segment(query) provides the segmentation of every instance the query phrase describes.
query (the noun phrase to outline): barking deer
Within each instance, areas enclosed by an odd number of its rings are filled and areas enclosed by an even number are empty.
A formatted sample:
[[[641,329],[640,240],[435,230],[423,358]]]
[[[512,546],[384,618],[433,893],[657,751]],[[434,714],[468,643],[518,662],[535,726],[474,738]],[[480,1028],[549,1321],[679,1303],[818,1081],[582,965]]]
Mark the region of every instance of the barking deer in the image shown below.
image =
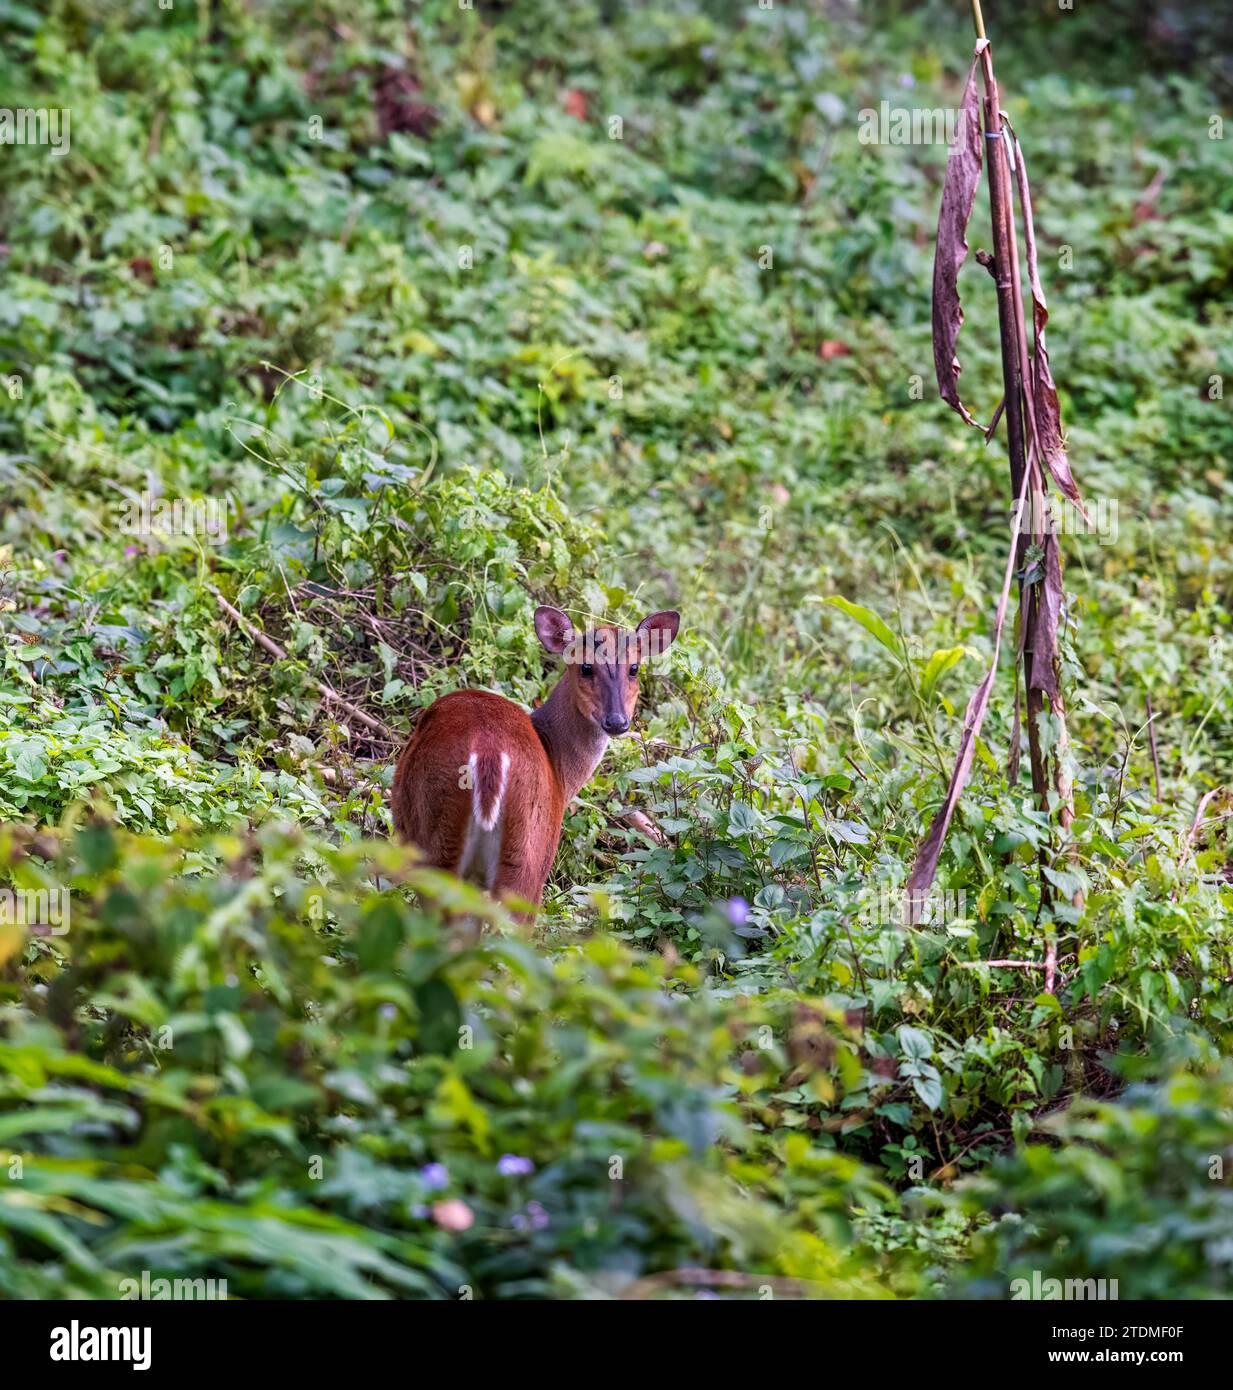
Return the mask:
[[[531,713],[493,692],[462,690],[443,696],[425,710],[397,762],[391,795],[394,825],[399,837],[418,846],[432,865],[478,884],[497,898],[521,900],[538,907],[556,853],[566,806],[593,774],[611,737],[627,732],[638,701],[640,667],[645,658],[662,653],[677,636],[680,618],[674,610],[645,617],[633,632],[605,625],[578,635],[564,612],[545,605],[534,610],[535,629],[546,651],[565,656],[565,670],[547,699]]]

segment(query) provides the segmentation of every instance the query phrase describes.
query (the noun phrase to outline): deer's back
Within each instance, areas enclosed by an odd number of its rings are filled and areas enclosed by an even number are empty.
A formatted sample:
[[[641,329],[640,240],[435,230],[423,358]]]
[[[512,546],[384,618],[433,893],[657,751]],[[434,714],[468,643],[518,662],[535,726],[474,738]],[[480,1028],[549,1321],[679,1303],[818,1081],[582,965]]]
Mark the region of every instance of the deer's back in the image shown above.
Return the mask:
[[[523,895],[538,898],[555,853],[563,809],[563,796],[545,749],[527,713],[514,703],[489,691],[458,691],[440,698],[423,713],[397,763],[391,794],[394,825],[400,837],[417,845],[433,865],[472,879],[491,890],[498,879],[517,869]]]

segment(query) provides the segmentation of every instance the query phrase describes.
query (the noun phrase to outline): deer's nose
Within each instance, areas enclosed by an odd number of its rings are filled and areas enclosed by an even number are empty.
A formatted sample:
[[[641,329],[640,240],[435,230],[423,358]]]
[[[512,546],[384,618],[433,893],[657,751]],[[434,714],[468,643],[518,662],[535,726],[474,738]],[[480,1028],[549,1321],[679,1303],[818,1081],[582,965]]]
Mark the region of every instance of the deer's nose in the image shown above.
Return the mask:
[[[605,715],[602,722],[605,732],[611,735],[621,734],[629,729],[629,719],[622,714],[614,713]]]

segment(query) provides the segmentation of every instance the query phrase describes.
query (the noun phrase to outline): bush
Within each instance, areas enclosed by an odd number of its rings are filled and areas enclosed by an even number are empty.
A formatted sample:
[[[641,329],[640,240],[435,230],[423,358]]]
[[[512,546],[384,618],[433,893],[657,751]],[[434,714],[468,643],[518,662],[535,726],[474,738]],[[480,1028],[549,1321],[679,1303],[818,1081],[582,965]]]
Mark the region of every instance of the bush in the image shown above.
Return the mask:
[[[1227,1299],[1233,1272],[1233,1069],[1226,1065],[1212,1072],[1180,1072],[1156,1084],[1133,1084],[1116,1103],[1081,1098],[1040,1125],[1049,1142],[1030,1144],[962,1187],[965,1206],[993,1218],[973,1242],[972,1262],[954,1286],[963,1297],[1029,1296],[1015,1280],[1026,1280],[1028,1290],[1041,1288],[1045,1279],[1107,1280],[1111,1297],[1122,1299]]]
[[[19,887],[69,886],[72,919],[67,935],[0,938],[5,965],[0,1016],[0,1287],[6,1295],[116,1296],[123,1277],[224,1278],[232,1295],[319,1297],[501,1297],[617,1293],[639,1278],[699,1264],[737,1271],[751,1284],[798,1279],[827,1294],[886,1295],[888,1282],[853,1262],[848,1210],[854,1196],[876,1207],[889,1195],[853,1162],[798,1135],[767,1137],[745,1099],[774,1086],[784,1061],[774,1003],[724,1002],[699,992],[693,967],[670,967],[601,935],[549,960],[509,924],[466,950],[442,921],[447,909],[493,915],[485,900],[447,877],[409,865],[390,844],[331,845],[277,826],[244,838],[180,836],[159,842],[94,822],[56,839],[5,832],[0,857]]]

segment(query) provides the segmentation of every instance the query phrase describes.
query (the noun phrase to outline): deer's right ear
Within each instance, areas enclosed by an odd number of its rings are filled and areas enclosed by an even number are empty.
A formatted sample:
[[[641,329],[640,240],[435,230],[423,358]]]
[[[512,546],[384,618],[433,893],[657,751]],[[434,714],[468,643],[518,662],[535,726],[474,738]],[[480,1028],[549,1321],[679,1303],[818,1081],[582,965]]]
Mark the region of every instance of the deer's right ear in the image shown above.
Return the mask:
[[[552,654],[562,654],[574,638],[574,632],[571,621],[565,613],[556,608],[548,606],[540,606],[535,609],[534,618],[536,632],[543,647]]]

